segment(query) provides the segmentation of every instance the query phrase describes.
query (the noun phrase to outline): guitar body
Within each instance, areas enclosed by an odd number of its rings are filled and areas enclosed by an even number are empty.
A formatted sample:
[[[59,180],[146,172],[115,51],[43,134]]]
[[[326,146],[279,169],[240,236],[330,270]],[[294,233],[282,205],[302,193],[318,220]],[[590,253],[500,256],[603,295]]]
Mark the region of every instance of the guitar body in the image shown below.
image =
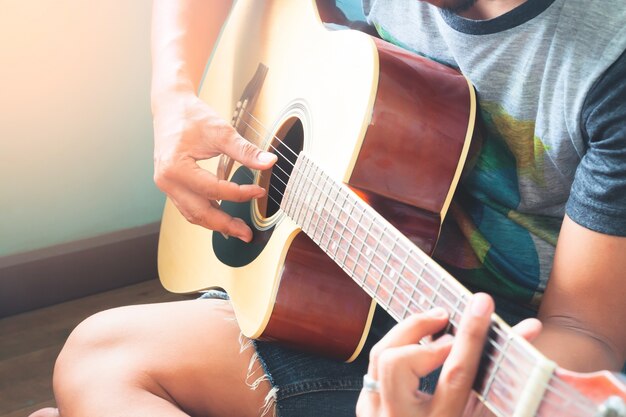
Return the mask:
[[[297,153],[303,150],[318,162],[330,176],[347,184],[427,253],[431,253],[468,152],[475,114],[474,91],[465,78],[455,71],[359,32],[348,30],[329,31],[322,23],[313,0],[258,1],[239,0],[233,9],[210,62],[201,87],[200,98],[235,126],[242,136],[261,147],[277,153],[280,159],[271,172],[253,172],[223,157],[199,162],[202,167],[238,183],[257,183],[267,188],[270,197],[247,203],[221,202],[222,209],[245,220],[253,229],[254,239],[248,244],[188,223],[171,202],[165,204],[159,246],[159,275],[164,287],[173,292],[186,293],[221,287],[229,294],[241,330],[247,337],[281,341],[285,344],[349,361],[359,353],[369,329],[375,302],[279,208],[285,185]]]

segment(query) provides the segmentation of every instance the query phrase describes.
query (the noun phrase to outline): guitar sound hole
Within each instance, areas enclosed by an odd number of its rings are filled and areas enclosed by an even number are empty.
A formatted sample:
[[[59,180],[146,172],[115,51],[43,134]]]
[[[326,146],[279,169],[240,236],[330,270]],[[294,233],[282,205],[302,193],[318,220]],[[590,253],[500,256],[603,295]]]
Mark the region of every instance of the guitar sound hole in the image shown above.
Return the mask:
[[[304,129],[301,120],[296,117],[291,117],[279,128],[269,150],[278,156],[278,160],[271,170],[266,171],[261,174],[259,184],[267,189],[267,197],[258,201],[260,214],[266,218],[271,217],[278,211],[290,176],[299,153],[302,150],[304,141]]]

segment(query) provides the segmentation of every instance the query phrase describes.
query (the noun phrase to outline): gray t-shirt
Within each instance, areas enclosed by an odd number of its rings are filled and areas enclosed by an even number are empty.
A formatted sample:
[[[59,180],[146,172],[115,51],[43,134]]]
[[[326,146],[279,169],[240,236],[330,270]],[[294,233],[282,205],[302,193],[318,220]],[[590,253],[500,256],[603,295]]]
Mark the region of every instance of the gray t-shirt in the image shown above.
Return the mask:
[[[368,21],[374,24],[383,39],[458,69],[470,79],[477,91],[481,116],[486,128],[478,157],[473,160],[470,173],[460,186],[442,232],[435,256],[446,268],[473,290],[483,290],[533,308],[538,305],[550,273],[559,230],[565,212],[576,222],[592,230],[626,237],[626,53],[626,8],[621,1],[593,0],[529,0],[513,10],[492,20],[473,21],[416,0],[364,0],[364,8]]]

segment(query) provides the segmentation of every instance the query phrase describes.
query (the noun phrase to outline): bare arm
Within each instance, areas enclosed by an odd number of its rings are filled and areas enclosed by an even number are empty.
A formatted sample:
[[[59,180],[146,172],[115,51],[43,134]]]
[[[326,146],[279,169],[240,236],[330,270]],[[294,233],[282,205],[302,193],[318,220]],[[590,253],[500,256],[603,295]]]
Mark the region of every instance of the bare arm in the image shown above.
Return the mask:
[[[601,234],[582,227],[566,217],[560,233],[552,273],[538,317],[543,322],[544,332],[534,341],[537,347],[563,367],[575,371],[585,372],[606,369],[617,371],[621,369],[626,358],[626,238]]]
[[[188,92],[195,94],[199,86],[205,66],[222,27],[232,6],[232,1],[226,0],[154,0],[153,5],[152,28],[152,103],[157,109],[161,103],[161,97],[170,93]]]
[[[233,3],[227,0],[155,0],[153,4],[152,39],[152,105],[155,141],[154,156],[155,165],[154,178],[160,189],[165,192],[185,217],[191,222],[247,241],[251,240],[252,232],[242,220],[231,217],[219,209],[214,200],[244,201],[263,196],[266,192],[257,185],[239,185],[220,179],[199,167],[196,161],[226,154],[252,169],[267,169],[276,161],[275,156],[262,151],[242,138],[232,127],[197,97],[197,91],[208,59]]]

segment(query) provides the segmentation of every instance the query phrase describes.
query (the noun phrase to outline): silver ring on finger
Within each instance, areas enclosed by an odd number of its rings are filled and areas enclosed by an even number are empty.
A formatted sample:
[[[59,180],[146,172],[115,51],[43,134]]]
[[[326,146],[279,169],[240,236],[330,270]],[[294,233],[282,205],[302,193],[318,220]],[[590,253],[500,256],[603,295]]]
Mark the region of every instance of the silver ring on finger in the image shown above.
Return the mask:
[[[378,393],[379,391],[380,385],[378,381],[373,378],[368,374],[363,375],[363,389],[368,392],[373,393]]]

